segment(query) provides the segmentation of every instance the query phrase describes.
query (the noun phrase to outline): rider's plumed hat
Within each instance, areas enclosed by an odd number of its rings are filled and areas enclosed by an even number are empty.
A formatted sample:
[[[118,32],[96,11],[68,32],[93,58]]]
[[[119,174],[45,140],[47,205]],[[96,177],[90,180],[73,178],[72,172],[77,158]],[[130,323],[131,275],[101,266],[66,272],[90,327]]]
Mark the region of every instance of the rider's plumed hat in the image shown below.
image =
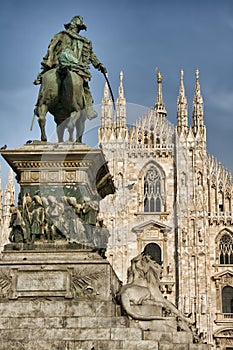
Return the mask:
[[[72,18],[72,19],[69,23],[65,24],[64,25],[65,29],[69,29],[70,27],[70,26],[74,25],[78,27],[82,30],[87,30],[87,26],[83,23],[83,17],[81,16],[76,16]]]

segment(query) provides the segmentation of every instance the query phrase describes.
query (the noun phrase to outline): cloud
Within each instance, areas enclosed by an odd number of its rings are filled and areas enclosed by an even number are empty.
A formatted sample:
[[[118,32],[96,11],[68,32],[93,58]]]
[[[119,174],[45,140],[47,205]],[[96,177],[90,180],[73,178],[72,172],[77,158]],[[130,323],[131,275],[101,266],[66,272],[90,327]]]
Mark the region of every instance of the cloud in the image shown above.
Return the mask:
[[[214,107],[223,111],[227,113],[232,113],[233,109],[233,91],[210,91],[209,89],[208,94],[209,103]]]
[[[231,16],[228,14],[226,14],[225,17],[225,22],[228,27],[232,30],[233,30],[233,16]]]

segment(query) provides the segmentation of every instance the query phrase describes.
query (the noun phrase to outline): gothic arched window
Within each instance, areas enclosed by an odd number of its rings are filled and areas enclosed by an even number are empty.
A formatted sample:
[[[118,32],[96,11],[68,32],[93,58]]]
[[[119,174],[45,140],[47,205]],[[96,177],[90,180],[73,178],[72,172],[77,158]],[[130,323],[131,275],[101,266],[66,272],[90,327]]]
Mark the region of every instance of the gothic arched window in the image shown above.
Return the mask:
[[[162,181],[160,173],[159,173],[155,167],[151,167],[147,172],[144,178],[144,211],[147,212],[161,212],[162,210]]]
[[[222,313],[233,313],[233,287],[229,286],[225,286],[222,290]]]
[[[227,264],[233,264],[233,241],[232,236],[228,233],[224,233],[221,238],[219,242],[219,260],[220,264],[226,265]]]
[[[148,243],[145,247],[143,253],[146,255],[148,255],[155,261],[159,264],[161,265],[162,264],[161,257],[161,249],[159,245],[155,243]]]

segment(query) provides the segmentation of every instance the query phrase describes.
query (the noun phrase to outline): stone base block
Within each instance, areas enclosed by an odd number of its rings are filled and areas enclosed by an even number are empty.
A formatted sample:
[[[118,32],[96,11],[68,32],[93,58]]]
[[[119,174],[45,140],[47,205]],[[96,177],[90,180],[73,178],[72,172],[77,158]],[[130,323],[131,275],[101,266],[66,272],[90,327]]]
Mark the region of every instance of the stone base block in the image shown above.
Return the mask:
[[[55,245],[52,250],[40,249],[41,250],[4,251],[0,263],[0,279],[2,282],[0,286],[0,297],[2,302],[6,303],[13,303],[14,299],[20,302],[14,304],[16,310],[24,300],[28,315],[30,304],[37,299],[39,304],[43,301],[50,300],[49,307],[50,309],[55,302],[56,307],[62,307],[62,303],[59,304],[59,300],[72,300],[71,307],[79,307],[80,301],[82,301],[82,306],[85,310],[84,316],[95,315],[98,311],[98,303],[111,301],[119,290],[120,286],[120,282],[108,261],[102,258],[96,253],[90,251],[77,249],[70,249],[59,251]],[[81,307],[78,313],[82,315]],[[21,312],[26,311],[22,308]],[[6,307],[10,308],[10,304]],[[56,316],[56,309],[54,311]]]
[[[66,340],[58,341],[54,340],[48,341],[40,340],[24,342],[20,341],[8,341],[1,344],[0,347],[1,350],[33,350],[31,349],[40,350],[76,350],[90,350],[94,348],[96,350],[159,350],[158,343],[151,341],[134,341],[128,340],[124,341],[98,340]]]
[[[63,328],[70,329],[84,329],[89,328],[100,329],[115,328],[119,329],[127,327],[129,323],[127,317],[116,317],[112,316],[100,317],[75,317],[71,316],[43,317],[32,317],[0,317],[0,330],[11,329],[20,329],[25,330],[32,329],[36,329],[38,330],[43,328],[50,329],[59,329]]]
[[[37,245],[35,250],[5,250],[0,261],[0,350],[131,350],[200,350],[209,349],[207,345],[192,344],[192,336],[187,332],[177,332],[177,325],[175,317],[162,317],[159,306],[152,310],[156,315],[157,319],[150,321],[137,321],[121,315],[121,308],[114,299],[121,285],[108,261],[101,258],[98,254],[87,250],[77,249],[61,249],[61,245],[42,247]],[[144,307],[151,307],[149,304]]]
[[[131,304],[131,309],[134,314],[152,316],[156,316],[159,320],[162,316],[162,309],[161,305],[148,304],[144,304],[140,305]]]
[[[149,340],[154,340],[162,343],[166,343],[167,342],[171,344],[177,344],[175,345],[182,344],[189,344],[193,342],[193,337],[191,333],[180,331],[181,332],[168,331],[166,332],[160,331],[158,327],[157,330],[158,331],[144,330],[143,335],[144,335],[144,339]]]
[[[166,343],[161,342],[160,344],[159,342],[159,350],[174,350],[174,345],[175,344],[164,342]],[[183,345],[181,349],[180,347],[179,350],[189,350],[189,345],[187,344],[185,345]],[[177,350],[177,346],[175,349],[176,350]]]
[[[115,304],[108,301],[101,301],[101,300],[93,302],[93,300],[82,300],[78,301],[68,300],[51,300],[39,298],[35,298],[35,300],[21,301],[23,300],[14,300],[10,302],[0,302],[0,314],[4,316],[0,316],[0,328],[2,323],[2,322],[6,322],[6,318],[12,317],[21,319],[24,318],[29,320],[35,318],[39,319],[43,318],[44,322],[51,320],[56,320],[63,317],[93,317],[91,318],[100,317],[113,317],[120,316],[119,312],[119,308]]]
[[[157,342],[149,340],[134,341],[128,340],[123,343],[123,350],[159,350],[159,345]]]
[[[173,342],[174,344],[185,343],[192,343],[193,337],[191,333],[190,334],[186,332],[182,331],[178,332],[174,332],[173,335]]]
[[[158,317],[158,319],[156,320],[146,321],[130,320],[130,323],[132,327],[138,327],[144,330],[153,330],[161,332],[166,332],[170,333],[177,330],[177,323],[174,317]]]
[[[210,344],[190,344],[189,350],[210,350],[212,347]]]

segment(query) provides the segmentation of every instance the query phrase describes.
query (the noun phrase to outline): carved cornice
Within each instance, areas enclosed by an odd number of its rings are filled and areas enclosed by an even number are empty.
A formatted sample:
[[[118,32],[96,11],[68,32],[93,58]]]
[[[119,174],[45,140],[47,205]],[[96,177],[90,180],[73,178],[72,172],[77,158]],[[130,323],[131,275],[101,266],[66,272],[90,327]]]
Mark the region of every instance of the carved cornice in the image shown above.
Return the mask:
[[[212,277],[215,282],[217,285],[220,284],[226,286],[233,286],[233,271],[229,270],[226,270],[222,272],[217,274]]]
[[[66,149],[65,146],[61,144],[54,144],[52,148],[47,149],[39,145],[34,145],[32,149],[25,146],[11,150],[7,150],[2,155],[17,174],[23,169],[30,168],[38,169],[39,168],[65,168],[72,167],[70,168],[79,167],[91,167],[93,171],[97,171],[106,161],[102,151],[98,149],[93,149],[88,147],[84,145],[70,145]]]
[[[174,153],[172,144],[170,147],[158,148],[149,149],[144,146],[142,147],[140,147],[140,145],[133,146],[135,145],[129,145],[128,150],[129,148],[128,154],[129,158],[142,158],[146,157],[159,158],[164,158],[173,157]]]
[[[171,227],[168,226],[156,221],[152,219],[147,221],[146,221],[132,228],[132,231],[137,233],[141,233],[142,232],[147,228],[151,227],[155,227],[156,228],[162,232],[167,232],[171,230]]]
[[[25,161],[22,161],[18,162],[14,162],[14,165],[19,169],[40,169],[40,168],[44,170],[44,169],[49,168],[47,169],[56,168],[76,168],[83,167],[87,168],[91,166],[93,162],[89,161],[30,161],[32,162]]]
[[[33,143],[33,145],[25,145],[12,150],[6,150],[2,155],[17,175],[17,181],[22,185],[29,185],[48,184],[58,185],[83,183],[87,184],[90,188],[95,188],[103,199],[108,193],[114,193],[115,189],[112,178],[109,173],[109,170],[102,150],[91,148],[83,144],[71,144],[61,143],[49,144]]]

